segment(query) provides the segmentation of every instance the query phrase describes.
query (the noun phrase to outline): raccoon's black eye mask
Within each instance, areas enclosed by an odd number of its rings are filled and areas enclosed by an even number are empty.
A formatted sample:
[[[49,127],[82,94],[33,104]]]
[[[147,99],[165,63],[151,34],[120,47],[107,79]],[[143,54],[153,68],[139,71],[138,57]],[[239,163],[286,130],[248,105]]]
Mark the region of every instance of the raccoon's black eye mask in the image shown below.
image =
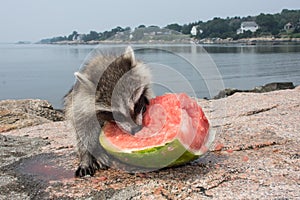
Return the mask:
[[[106,121],[114,121],[113,113],[108,111],[97,111],[96,114],[98,119],[100,119]]]
[[[118,112],[101,111],[97,111],[97,118],[105,121],[112,121],[125,122],[127,120],[125,116],[122,113]]]
[[[124,122],[128,120],[121,112],[115,111],[117,112],[103,111],[97,111],[96,114],[98,119],[100,119],[106,121],[113,121]],[[134,120],[136,117],[136,116],[142,112],[143,114],[146,110],[146,105],[150,105],[148,104],[150,103],[148,99],[145,95],[141,95],[141,96],[136,103],[135,102],[133,113],[131,110],[131,116]]]
[[[146,110],[146,105],[149,105],[149,101],[145,95],[142,95],[136,103],[134,107],[134,112],[135,114],[139,114],[142,110],[143,114]]]

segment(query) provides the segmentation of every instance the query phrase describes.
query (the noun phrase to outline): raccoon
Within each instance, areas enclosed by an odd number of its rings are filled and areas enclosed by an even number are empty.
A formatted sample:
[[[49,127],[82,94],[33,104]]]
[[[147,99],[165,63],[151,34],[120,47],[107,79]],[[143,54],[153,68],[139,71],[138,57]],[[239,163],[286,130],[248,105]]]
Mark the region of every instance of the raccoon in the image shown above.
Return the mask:
[[[134,50],[129,46],[121,56],[115,56],[111,54],[99,54],[90,59],[79,72],[75,72],[76,82],[68,93],[64,98],[65,113],[67,118],[71,121],[76,133],[78,155],[80,163],[75,173],[76,178],[88,175],[93,176],[97,169],[105,169],[112,164],[112,159],[105,151],[99,142],[99,135],[105,122],[110,121],[114,121],[125,131],[129,133],[134,134],[142,128],[142,118],[149,100],[152,96],[152,91],[150,87],[151,75],[149,68],[143,63],[135,59]]]

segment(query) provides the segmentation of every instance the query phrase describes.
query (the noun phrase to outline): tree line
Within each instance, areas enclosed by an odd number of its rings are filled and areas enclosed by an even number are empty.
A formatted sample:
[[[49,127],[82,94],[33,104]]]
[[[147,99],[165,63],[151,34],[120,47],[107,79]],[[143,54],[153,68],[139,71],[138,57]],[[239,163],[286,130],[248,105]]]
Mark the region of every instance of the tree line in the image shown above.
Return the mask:
[[[176,23],[169,24],[163,28],[165,28],[176,31],[183,34],[191,35],[191,31],[194,26],[197,27],[197,34],[193,36],[197,39],[212,38],[219,38],[223,39],[228,38],[233,38],[234,40],[244,38],[267,36],[282,37],[300,37],[300,10],[291,10],[285,9],[280,12],[282,13],[270,14],[266,14],[262,13],[258,16],[236,17],[219,18],[217,17],[212,19],[205,22],[199,21],[181,25]],[[133,31],[142,28],[148,28],[144,25],[140,25],[133,30],[129,27],[123,28],[119,26],[108,31],[100,32],[95,31],[91,31],[86,34],[79,34],[77,31],[73,31],[70,35],[66,36],[61,36],[55,37],[48,39],[44,39],[39,42],[44,43],[52,43],[62,41],[67,41],[80,40],[86,42],[96,40],[106,40],[112,37],[116,34],[122,32],[129,31]],[[255,21],[259,25],[259,29],[255,32],[247,31],[241,34],[237,34],[237,29],[240,29],[241,23],[247,21]],[[284,30],[284,26],[289,23],[293,26],[290,30]]]
[[[108,39],[113,36],[117,33],[126,31],[130,30],[130,27],[123,28],[119,26],[115,28],[114,28],[109,31],[100,32],[92,31],[91,31],[87,34],[80,34],[76,31],[73,31],[70,35],[66,36],[60,36],[47,39],[43,39],[39,42],[44,43],[53,43],[63,41],[69,41],[80,40],[86,42],[96,40],[104,40]]]
[[[230,38],[237,39],[253,37],[269,36],[280,37],[288,35],[293,37],[300,37],[300,10],[292,10],[284,9],[281,13],[273,14],[261,14],[257,16],[237,17],[228,18],[224,19],[220,18],[215,18],[206,22],[200,21],[182,25],[176,24],[170,24],[165,27],[169,29],[175,30],[184,34],[190,34],[192,27],[196,26],[198,30],[195,38],[199,39],[208,38],[223,38],[221,39]],[[246,21],[253,21],[258,24],[259,28],[256,32],[247,31],[242,34],[237,34],[237,30],[240,28],[241,24]],[[289,23],[293,26],[289,31],[284,30],[284,26]]]

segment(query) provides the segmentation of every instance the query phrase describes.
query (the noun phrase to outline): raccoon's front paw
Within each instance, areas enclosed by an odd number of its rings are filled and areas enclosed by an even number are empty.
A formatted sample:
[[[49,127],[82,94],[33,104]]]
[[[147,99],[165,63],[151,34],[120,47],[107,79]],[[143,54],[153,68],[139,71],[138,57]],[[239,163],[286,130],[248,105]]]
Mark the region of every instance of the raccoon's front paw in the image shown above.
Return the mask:
[[[93,159],[91,163],[87,164],[81,163],[80,164],[75,172],[75,176],[78,177],[83,177],[88,175],[93,176],[95,174],[96,170],[101,169],[105,169],[109,168],[107,166],[100,163],[95,159]]]
[[[95,173],[96,169],[94,167],[90,166],[85,166],[79,165],[79,166],[76,171],[75,174],[76,177],[82,177],[88,175],[93,176]]]

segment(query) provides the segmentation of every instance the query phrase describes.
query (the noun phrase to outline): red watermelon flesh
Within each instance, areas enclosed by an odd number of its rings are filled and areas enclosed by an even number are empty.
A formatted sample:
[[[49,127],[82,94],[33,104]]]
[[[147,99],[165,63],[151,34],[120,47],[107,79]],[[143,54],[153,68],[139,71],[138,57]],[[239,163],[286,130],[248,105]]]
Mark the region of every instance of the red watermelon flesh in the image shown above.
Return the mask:
[[[151,99],[143,118],[143,129],[134,135],[124,132],[118,127],[116,123],[109,123],[104,126],[103,131],[105,135],[106,142],[109,142],[109,146],[124,152],[138,151],[143,149],[147,149],[154,147],[161,146],[170,142],[177,138],[180,142],[187,150],[197,154],[198,151],[202,154],[207,151],[206,143],[208,138],[209,123],[202,110],[195,100],[183,93],[181,94],[168,94]]]

